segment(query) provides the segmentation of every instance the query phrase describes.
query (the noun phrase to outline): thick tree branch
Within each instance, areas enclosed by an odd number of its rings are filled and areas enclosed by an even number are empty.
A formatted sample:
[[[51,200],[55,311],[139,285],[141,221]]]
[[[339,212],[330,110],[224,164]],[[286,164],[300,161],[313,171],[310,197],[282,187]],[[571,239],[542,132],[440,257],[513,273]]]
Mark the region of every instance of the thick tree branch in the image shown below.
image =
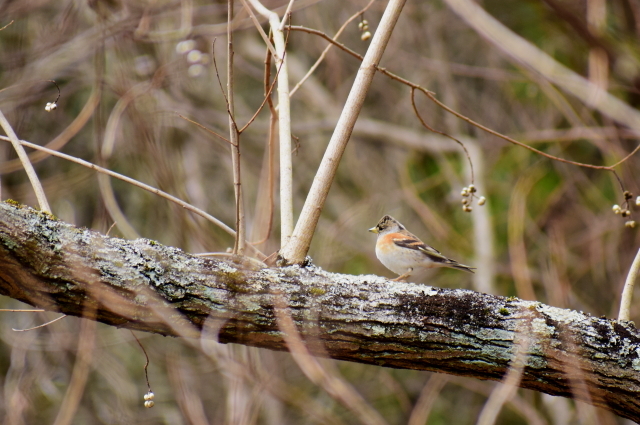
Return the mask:
[[[177,336],[217,338],[221,342],[231,342],[277,350],[287,349],[274,312],[280,296],[288,303],[290,314],[312,353],[337,359],[390,367],[434,371],[483,379],[502,380],[520,346],[527,350],[519,386],[559,396],[578,398],[640,422],[640,333],[631,323],[608,320],[532,302],[493,296],[465,290],[453,290],[390,281],[373,275],[357,276],[332,274],[313,266],[292,266],[278,269],[258,268],[252,263],[199,258],[149,240],[125,241],[68,225],[43,212],[0,202],[0,293],[38,307],[89,318],[115,326]]]

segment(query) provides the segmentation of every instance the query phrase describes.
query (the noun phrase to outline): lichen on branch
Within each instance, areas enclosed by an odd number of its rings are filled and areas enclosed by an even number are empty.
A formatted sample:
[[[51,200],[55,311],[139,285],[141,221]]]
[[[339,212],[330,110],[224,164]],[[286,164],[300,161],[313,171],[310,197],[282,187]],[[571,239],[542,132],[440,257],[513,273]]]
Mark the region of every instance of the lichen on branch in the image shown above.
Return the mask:
[[[534,302],[479,293],[392,281],[373,275],[354,276],[330,273],[312,265],[277,268],[257,267],[255,262],[232,256],[225,260],[197,257],[147,239],[128,241],[109,237],[65,223],[48,214],[10,203],[0,203],[0,293],[38,307],[96,320],[114,326],[182,337],[210,337],[224,343],[235,343],[277,350],[287,350],[274,310],[282,301],[313,355],[380,366],[440,372],[483,379],[502,380],[515,355],[518,340],[527,339],[527,351],[520,386],[558,396],[579,398],[637,422],[640,418],[640,334],[631,322],[618,322]],[[576,379],[583,381],[586,392],[577,390]]]

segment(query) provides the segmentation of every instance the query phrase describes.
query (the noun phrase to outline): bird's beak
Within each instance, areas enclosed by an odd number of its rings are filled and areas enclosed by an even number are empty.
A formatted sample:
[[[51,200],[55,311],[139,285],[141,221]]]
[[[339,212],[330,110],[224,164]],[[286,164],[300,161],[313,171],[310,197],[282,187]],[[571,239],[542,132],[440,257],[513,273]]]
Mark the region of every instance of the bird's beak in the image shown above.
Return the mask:
[[[379,229],[378,231],[377,227],[373,227],[373,228],[368,229],[368,231],[374,233],[378,234],[379,233]]]

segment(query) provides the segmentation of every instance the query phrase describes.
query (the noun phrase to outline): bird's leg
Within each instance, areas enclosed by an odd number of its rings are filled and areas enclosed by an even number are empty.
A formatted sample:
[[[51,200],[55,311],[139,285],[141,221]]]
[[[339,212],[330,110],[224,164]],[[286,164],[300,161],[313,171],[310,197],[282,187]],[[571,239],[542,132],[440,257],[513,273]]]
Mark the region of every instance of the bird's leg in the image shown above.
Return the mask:
[[[394,279],[391,279],[391,281],[397,281],[404,282],[406,281],[406,277],[407,279],[413,271],[413,269],[409,267],[408,271]]]

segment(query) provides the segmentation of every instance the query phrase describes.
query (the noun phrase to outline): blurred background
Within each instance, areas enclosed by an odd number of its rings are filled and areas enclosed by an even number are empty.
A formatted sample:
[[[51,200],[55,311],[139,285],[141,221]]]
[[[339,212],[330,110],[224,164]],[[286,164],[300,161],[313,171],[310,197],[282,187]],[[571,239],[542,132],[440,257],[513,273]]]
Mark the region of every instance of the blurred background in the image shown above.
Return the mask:
[[[478,268],[476,275],[440,269],[425,281],[434,286],[467,288],[504,296],[514,296],[615,318],[625,276],[640,244],[640,235],[611,209],[625,200],[614,174],[553,161],[484,133],[417,94],[417,105],[426,123],[463,141],[473,162],[476,187],[488,202],[463,213],[460,191],[472,181],[467,158],[455,142],[423,129],[413,112],[408,87],[377,74],[343,159],[309,252],[315,264],[332,272],[394,276],[377,261],[374,250],[375,236],[366,231],[387,213],[446,255]],[[229,146],[178,114],[227,136],[228,118],[213,64],[212,47],[225,86],[227,4],[197,0],[134,1],[130,0],[84,1],[0,0],[0,27],[13,22],[0,32],[0,108],[20,138],[105,166],[181,198],[233,226],[235,214]],[[15,332],[54,319],[55,313],[0,313],[0,422],[7,424],[217,424],[351,424],[361,420],[305,377],[287,353],[137,334],[150,356],[149,374],[157,405],[151,410],[143,407],[145,357],[130,332],[69,317],[39,330]],[[380,66],[436,93],[439,100],[473,120],[552,155],[595,165],[613,165],[636,147],[640,135],[575,98],[476,33],[441,0],[407,3]],[[567,67],[636,108],[640,100],[640,0],[527,0],[518,2],[483,1],[480,5],[499,21]],[[193,253],[228,250],[234,240],[210,223],[161,198],[63,159],[32,157],[55,216],[104,233],[125,238],[146,237]],[[330,362],[390,424],[474,424],[495,384],[450,376],[340,362]],[[294,205],[297,218],[360,62],[333,47],[316,71],[292,97],[292,130],[295,137],[294,170]],[[278,190],[274,187],[274,226],[268,235],[269,200],[267,138],[270,116],[265,109],[241,138],[242,171],[249,238],[267,255],[280,248]],[[235,28],[236,121],[245,124],[263,100],[265,44],[237,1]],[[496,419],[498,424],[630,424],[604,411],[521,389]],[[293,5],[292,24],[318,29],[331,37],[366,1],[300,0]],[[37,207],[35,196],[10,144],[0,144],[1,197]],[[290,85],[296,85],[328,44],[311,34],[292,32],[288,39]],[[616,168],[625,189],[640,195],[640,157],[636,155]],[[362,54],[367,50],[357,19],[348,26],[339,40]],[[373,33],[386,3],[377,1],[363,14]],[[25,308],[21,303],[3,297],[0,308]],[[46,80],[55,80],[61,91],[55,112],[43,109],[59,95],[55,84]],[[282,15],[286,1],[264,2]],[[631,308],[632,320],[640,320],[640,310]]]

